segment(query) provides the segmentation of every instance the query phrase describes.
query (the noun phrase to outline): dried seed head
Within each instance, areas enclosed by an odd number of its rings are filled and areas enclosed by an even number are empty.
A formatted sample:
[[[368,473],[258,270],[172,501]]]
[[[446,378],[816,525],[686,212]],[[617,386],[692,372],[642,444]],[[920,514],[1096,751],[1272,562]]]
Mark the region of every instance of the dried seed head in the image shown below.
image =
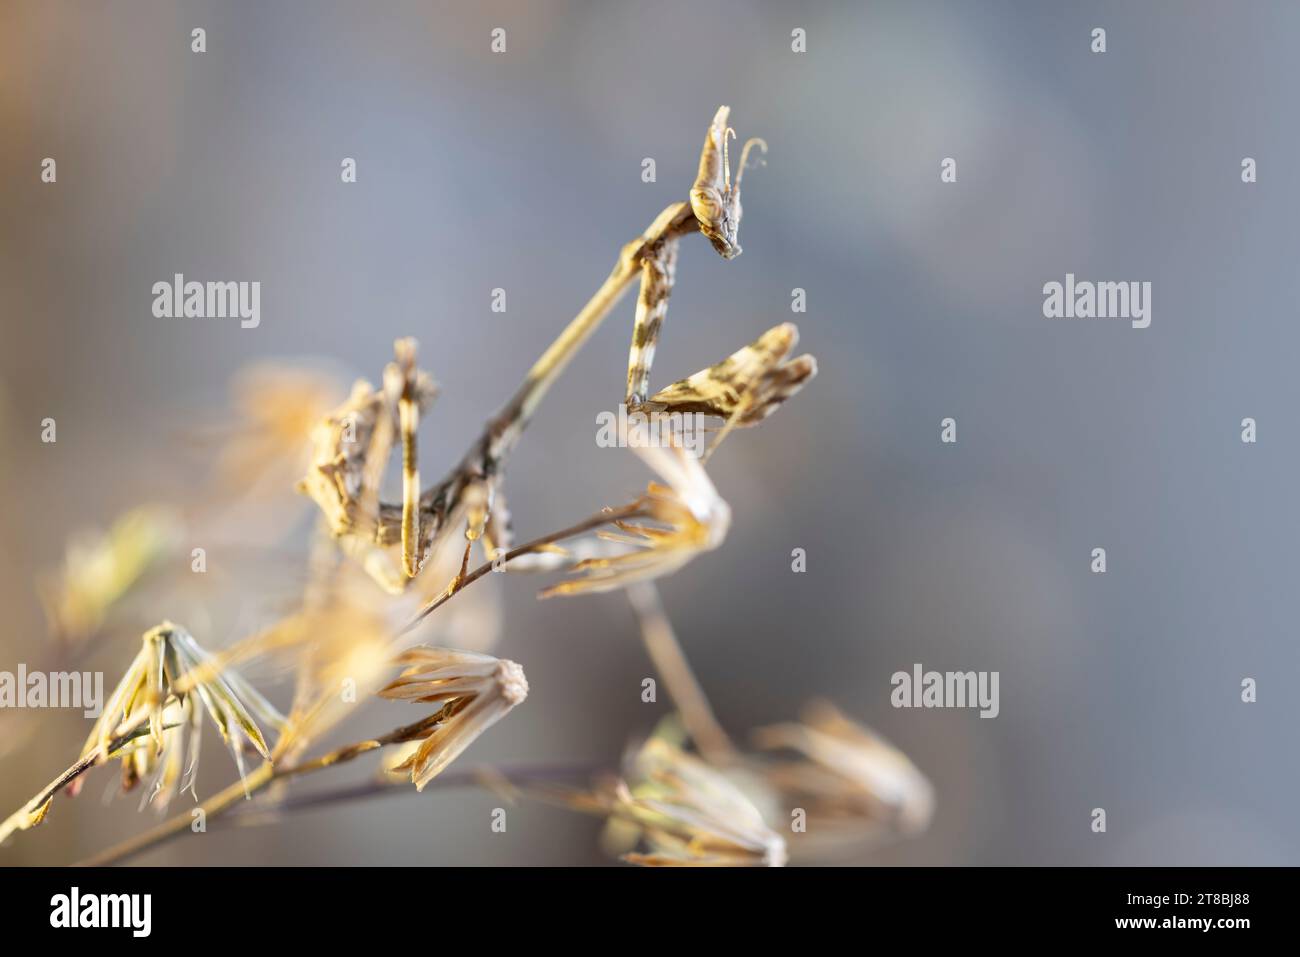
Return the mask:
[[[769,784],[777,790],[786,806],[806,809],[810,823],[806,834],[800,834],[800,843],[810,843],[814,852],[839,846],[850,840],[875,840],[916,833],[927,827],[933,810],[933,790],[927,779],[904,754],[874,733],[852,721],[827,702],[817,702],[807,707],[802,722],[777,724],[755,731],[755,741],[762,749],[790,749],[802,755],[802,760],[767,760],[756,765]]]
[[[612,837],[623,836],[627,846],[643,845],[644,851],[628,851],[622,859],[637,864],[659,866],[782,866],[787,861],[784,838],[768,827],[756,806],[721,772],[662,738],[652,738],[627,761],[623,779],[606,782],[589,794],[550,792],[569,807],[610,817]]]
[[[500,660],[497,667],[496,679],[502,698],[512,707],[524,701],[529,689],[525,674],[521,666],[515,662],[508,660]]]
[[[398,663],[408,665],[399,678],[379,692],[382,697],[413,702],[443,704],[441,719],[424,732],[419,747],[392,771],[408,771],[418,791],[449,765],[480,735],[527,697],[528,685],[523,669],[516,663],[487,655],[426,646],[420,646],[406,651],[397,659]]]
[[[540,597],[612,590],[636,582],[672,574],[702,552],[716,548],[724,541],[730,522],[730,507],[720,497],[700,462],[678,445],[667,447],[629,441],[633,448],[668,484],[651,483],[636,504],[663,528],[630,521],[615,522],[621,533],[599,532],[600,539],[632,547],[633,551],[609,557],[588,558],[574,565],[572,570],[582,576],[544,589]]]
[[[178,791],[192,789],[197,768],[201,724],[199,711],[192,698],[197,696],[233,754],[242,779],[245,773],[244,752],[247,743],[265,758],[271,753],[255,717],[274,728],[283,728],[284,718],[233,669],[217,669],[211,656],[183,629],[167,621],[144,634],[141,650],[109,698],[83,749],[82,757],[98,750],[103,761],[119,755],[123,762],[123,789],[129,789],[142,779],[151,778],[144,802],[154,802],[162,810]],[[124,731],[147,721],[148,731],[110,754],[109,747]]]
[[[735,137],[735,131],[728,126],[729,106],[721,106],[716,113],[705,140],[696,181],[690,193],[690,204],[701,231],[725,259],[733,259],[743,251],[738,242],[738,230],[742,212],[740,201],[740,186],[744,171],[748,164],[750,151],[756,146],[765,154],[768,146],[762,139],[752,138],[744,144],[734,182],[731,176],[729,161],[729,139]]]

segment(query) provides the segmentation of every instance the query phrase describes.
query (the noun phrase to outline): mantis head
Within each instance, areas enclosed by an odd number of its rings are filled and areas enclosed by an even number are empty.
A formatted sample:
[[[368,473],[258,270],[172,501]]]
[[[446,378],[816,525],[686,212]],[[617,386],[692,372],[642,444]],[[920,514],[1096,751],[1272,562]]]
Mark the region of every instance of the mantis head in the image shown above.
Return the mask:
[[[738,241],[738,230],[742,212],[740,201],[740,186],[744,171],[749,165],[750,151],[755,147],[765,154],[768,146],[762,139],[752,138],[744,143],[734,181],[731,176],[728,141],[737,135],[728,125],[729,107],[723,105],[716,113],[706,139],[695,183],[690,193],[691,206],[701,231],[724,258],[733,259],[743,251]]]

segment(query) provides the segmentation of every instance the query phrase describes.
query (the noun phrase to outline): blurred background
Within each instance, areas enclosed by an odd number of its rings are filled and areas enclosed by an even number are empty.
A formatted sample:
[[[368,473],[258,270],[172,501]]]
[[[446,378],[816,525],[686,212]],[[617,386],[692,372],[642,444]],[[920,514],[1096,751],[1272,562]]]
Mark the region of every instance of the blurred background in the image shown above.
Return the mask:
[[[286,3],[12,2],[0,5],[0,669],[39,668],[49,649],[35,580],[61,562],[68,539],[143,502],[191,502],[208,488],[236,374],[250,362],[301,360],[376,381],[397,336],[414,335],[443,392],[421,429],[423,474],[439,477],[607,274],[619,249],[690,188],[708,120],[726,102],[739,137],[768,140],[768,166],[746,175],[742,257],[725,263],[698,237],[687,239],[653,373],[661,387],[793,318],[821,375],[760,429],[732,436],[709,470],[735,514],[728,542],[661,585],[665,603],[722,723],[739,738],[823,695],[897,744],[934,783],[937,812],[926,834],[851,860],[877,864],[1295,864],[1299,856],[1295,615],[1296,329],[1297,87],[1295,4],[775,3],[771,2]],[[530,699],[476,743],[461,762],[610,762],[669,710],[639,699],[648,664],[626,601],[618,594],[537,603],[538,578],[484,582],[499,604],[497,653],[524,664]],[[303,814],[278,824],[178,842],[140,859],[152,863],[402,864],[600,864],[599,821],[528,802],[511,811],[508,834],[490,833],[491,793],[437,789]],[[580,354],[539,414],[511,464],[506,488],[521,541],[626,500],[648,477],[635,457],[595,446],[595,415],[622,397],[633,304],[629,297]],[[206,531],[209,571],[123,607],[91,662],[112,688],[149,625],[173,617],[214,648],[283,613],[301,588],[310,515],[305,498],[268,542],[234,520]],[[153,823],[133,796],[100,805],[115,773],[98,771],[77,801],[57,800],[47,823],[0,850],[2,864],[70,862]],[[0,765],[5,815],[75,758],[89,728],[79,711],[45,711],[34,736],[11,735]],[[1151,281],[1152,326],[1044,320],[1041,286],[1070,272],[1082,279]],[[891,709],[889,675],[919,662],[929,669],[1000,671],[1001,714]],[[153,318],[151,286],[180,272],[190,279],[261,281],[261,324]],[[230,757],[210,738],[199,785],[205,797],[234,779]],[[370,735],[412,717],[387,705],[351,721],[340,741]],[[939,421],[956,418],[958,443],[940,444]],[[1258,703],[1239,701],[1244,676],[1259,680]],[[290,685],[253,668],[283,704]],[[1258,419],[1258,444],[1239,441],[1245,416]],[[1240,182],[1244,156],[1258,160],[1259,183]],[[1095,546],[1108,550],[1107,574],[1088,571]],[[939,183],[942,158],[957,159],[957,183]],[[40,182],[42,158],[57,159],[57,185]],[[807,290],[807,314],[789,314],[793,288]],[[507,53],[489,52],[492,28],[507,29]],[[1092,28],[1107,29],[1107,53],[1089,52]],[[357,159],[357,183],[340,183],[342,158]],[[192,28],[207,30],[207,53],[189,52]],[[808,573],[790,573],[794,547],[807,549]],[[1108,811],[1108,833],[1091,833],[1092,808]],[[57,419],[57,444],[39,441],[43,418]],[[489,310],[494,287],[507,289],[507,312]],[[791,52],[792,29],[807,30],[807,53]]]

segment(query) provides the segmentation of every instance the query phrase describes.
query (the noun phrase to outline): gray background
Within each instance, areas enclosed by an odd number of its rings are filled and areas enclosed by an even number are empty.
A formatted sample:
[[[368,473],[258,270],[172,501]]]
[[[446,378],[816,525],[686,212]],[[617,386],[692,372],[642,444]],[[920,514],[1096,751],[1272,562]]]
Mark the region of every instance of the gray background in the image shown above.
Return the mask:
[[[760,430],[732,437],[711,470],[735,517],[728,543],[662,586],[674,622],[724,724],[739,736],[823,694],[900,745],[934,781],[939,806],[929,833],[860,860],[912,864],[1260,864],[1298,861],[1294,607],[1296,345],[1296,29],[1295,4],[256,3],[12,3],[0,5],[0,369],[6,433],[0,451],[0,668],[40,661],[44,624],[30,582],[59,558],[67,535],[142,500],[183,497],[202,476],[203,459],[177,435],[224,407],[228,378],[249,359],[319,355],[374,378],[398,335],[415,334],[444,394],[424,427],[426,475],[440,474],[609,270],[618,249],[689,188],[705,127],[724,101],[740,136],[766,137],[770,163],[746,178],[743,257],[726,264],[696,238],[686,243],[654,373],[663,385],[793,317],[822,374]],[[462,761],[609,760],[665,710],[637,698],[647,664],[621,597],[535,603],[536,580],[506,581],[502,653],[526,665],[533,694]],[[488,832],[489,794],[456,790],[307,815],[277,827],[179,842],[149,862],[405,863],[600,863],[596,821],[530,804],[513,811],[507,836]],[[594,447],[594,415],[622,395],[631,301],[592,340],[547,402],[514,461],[508,486],[519,532],[528,538],[622,499],[645,478],[637,463]],[[98,779],[79,801],[57,803],[49,824],[0,852],[3,863],[70,860],[145,826],[132,798],[100,809]],[[262,281],[262,327],[153,319],[150,286],[178,271],[195,278]],[[1153,282],[1153,325],[1044,320],[1041,286],[1065,275]],[[1001,715],[891,709],[888,675],[912,666],[1001,671]],[[35,742],[2,759],[5,814],[76,755],[86,722],[54,713]],[[249,558],[253,614],[270,615],[300,563],[290,549]],[[131,653],[144,617],[97,660],[113,682]],[[229,758],[208,742],[202,794],[230,780]],[[339,184],[341,157],[359,159],[359,184]],[[1242,676],[1260,679],[1260,702],[1239,703]],[[43,156],[58,158],[58,186],[38,182]],[[488,52],[491,27],[508,28],[508,54]],[[808,290],[808,314],[790,317],[790,289]],[[939,444],[942,417],[958,419],[958,445]],[[1089,574],[1089,551],[1108,548],[1108,574]],[[38,443],[45,415],[59,420],[57,446]],[[1109,53],[1089,53],[1091,27],[1108,29]],[[1259,420],[1259,444],[1238,441],[1243,416]],[[1260,182],[1240,183],[1241,157],[1258,159]],[[792,547],[808,549],[808,574],[789,573]],[[958,159],[958,183],[939,184],[942,157]],[[193,26],[208,29],[208,53],[188,52]],[[1110,832],[1091,834],[1089,811],[1106,807]],[[509,313],[488,311],[494,286],[508,289]],[[793,27],[808,30],[808,53],[789,52]],[[644,156],[657,159],[658,183],[639,181]]]

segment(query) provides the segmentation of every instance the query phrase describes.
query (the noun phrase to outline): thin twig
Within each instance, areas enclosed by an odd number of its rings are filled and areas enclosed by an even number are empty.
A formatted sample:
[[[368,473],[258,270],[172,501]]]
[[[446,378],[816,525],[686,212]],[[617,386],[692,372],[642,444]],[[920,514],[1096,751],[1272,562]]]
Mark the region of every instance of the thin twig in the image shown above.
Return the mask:
[[[549,534],[507,551],[504,555],[481,565],[472,572],[458,574],[443,592],[420,609],[412,620],[398,632],[399,636],[407,633],[414,628],[426,617],[463,589],[496,568],[502,567],[514,559],[538,550],[555,542],[570,538],[606,524],[649,516],[640,503],[635,502],[618,509],[608,509],[568,528]]]
[[[224,823],[241,826],[258,826],[272,822],[283,813],[311,810],[383,796],[414,793],[407,779],[375,778],[366,781],[316,793],[291,795],[273,804],[242,808],[226,816]],[[494,776],[512,785],[528,787],[534,784],[589,777],[605,769],[605,764],[550,765],[541,764],[511,768],[480,767],[444,773],[430,782],[430,787],[454,788],[461,787],[488,787]]]
[[[37,824],[44,816],[44,809],[54,796],[71,784],[87,771],[142,733],[147,714],[142,711],[119,735],[102,747],[97,747],[76,761],[0,825],[0,845],[15,831],[31,826],[32,816],[37,816]]]
[[[704,756],[712,761],[725,764],[735,759],[738,753],[728,735],[718,722],[703,690],[693,673],[660,600],[657,589],[652,582],[637,582],[627,587],[626,592],[638,619],[644,644],[649,655],[682,719],[684,726]]]

